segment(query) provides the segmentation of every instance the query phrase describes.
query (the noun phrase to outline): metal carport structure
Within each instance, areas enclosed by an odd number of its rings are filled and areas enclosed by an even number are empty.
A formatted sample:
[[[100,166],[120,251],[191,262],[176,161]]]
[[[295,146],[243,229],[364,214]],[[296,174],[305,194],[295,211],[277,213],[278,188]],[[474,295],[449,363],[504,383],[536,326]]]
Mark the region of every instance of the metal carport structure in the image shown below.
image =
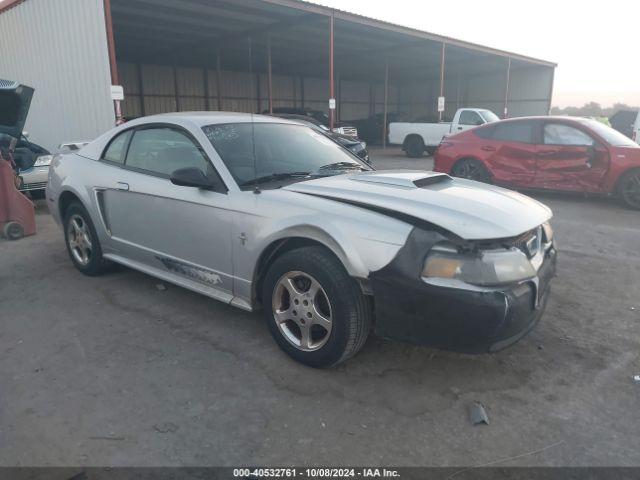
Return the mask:
[[[126,93],[122,113],[127,118],[170,111],[191,110],[227,110],[259,112],[285,106],[329,111],[329,99],[336,98],[335,121],[348,121],[378,115],[399,114],[410,118],[447,119],[460,105],[488,108],[503,116],[548,114],[553,84],[553,63],[425,32],[298,0],[58,0],[56,9],[45,0],[10,0],[8,12],[0,11],[0,29],[11,12],[25,9],[26,15],[11,15],[24,22],[39,14],[61,12],[70,25],[85,21],[93,8],[92,21],[100,17],[104,22],[104,31],[86,33],[103,39],[106,48],[69,60],[62,50],[48,51],[45,44],[42,54],[57,61],[56,75],[65,76],[64,63],[73,61],[76,75],[92,76],[90,69],[95,62],[108,65],[111,84],[122,84]],[[439,96],[446,98],[444,112],[437,112]],[[107,52],[108,60],[92,58]],[[77,69],[78,62],[86,63],[86,69]],[[68,77],[69,86],[80,80]],[[104,74],[93,84],[104,83]],[[4,64],[0,54],[0,72]],[[77,43],[77,31],[72,38]]]

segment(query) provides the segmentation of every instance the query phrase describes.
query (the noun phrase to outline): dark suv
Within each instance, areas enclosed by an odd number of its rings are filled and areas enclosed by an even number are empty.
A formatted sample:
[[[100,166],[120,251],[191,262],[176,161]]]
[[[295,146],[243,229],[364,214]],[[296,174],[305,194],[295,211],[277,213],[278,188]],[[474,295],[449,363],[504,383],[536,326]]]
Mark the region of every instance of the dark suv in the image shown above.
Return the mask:
[[[326,127],[329,128],[329,115],[325,112],[322,111],[309,109],[292,107],[278,107],[273,109],[273,114],[279,116],[281,114],[298,115],[312,118],[319,122]],[[355,126],[338,122],[334,125],[333,132],[339,134],[357,138],[358,136],[358,131]],[[269,114],[269,110],[265,110],[262,114]]]

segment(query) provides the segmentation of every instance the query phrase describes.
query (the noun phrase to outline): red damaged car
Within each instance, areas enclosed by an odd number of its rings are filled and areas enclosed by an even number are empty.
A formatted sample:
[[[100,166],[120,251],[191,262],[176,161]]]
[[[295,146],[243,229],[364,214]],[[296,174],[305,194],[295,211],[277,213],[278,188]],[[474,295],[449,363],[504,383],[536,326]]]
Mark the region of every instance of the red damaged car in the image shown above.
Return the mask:
[[[640,146],[619,132],[594,120],[568,117],[524,117],[489,124],[443,139],[434,156],[435,161],[434,170],[469,179],[517,188],[541,189],[617,195],[630,207],[640,210]]]

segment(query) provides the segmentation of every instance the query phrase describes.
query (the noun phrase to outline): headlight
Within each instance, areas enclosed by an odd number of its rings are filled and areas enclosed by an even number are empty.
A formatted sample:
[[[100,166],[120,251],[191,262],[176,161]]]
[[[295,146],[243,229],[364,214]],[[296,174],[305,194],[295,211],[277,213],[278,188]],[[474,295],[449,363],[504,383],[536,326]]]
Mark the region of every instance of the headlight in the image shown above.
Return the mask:
[[[536,272],[532,264],[520,250],[514,248],[507,250],[481,252],[477,254],[463,254],[435,248],[428,256],[425,262],[422,274],[423,278],[455,279],[470,284],[482,286],[493,286],[521,281],[535,277]]]
[[[34,164],[34,167],[39,167],[50,166],[51,162],[52,162],[53,156],[51,155],[42,155],[44,156],[39,156]]]

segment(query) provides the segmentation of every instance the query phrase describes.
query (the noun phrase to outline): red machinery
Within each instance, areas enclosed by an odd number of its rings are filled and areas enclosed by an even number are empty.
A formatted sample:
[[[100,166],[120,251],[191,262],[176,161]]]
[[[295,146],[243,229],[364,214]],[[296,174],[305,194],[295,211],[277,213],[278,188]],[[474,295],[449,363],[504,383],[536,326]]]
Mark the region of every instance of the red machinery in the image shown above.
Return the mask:
[[[29,87],[10,81],[0,79],[0,230],[7,239],[14,240],[36,233],[34,204],[17,189],[18,170],[31,168],[36,158],[21,158],[21,164],[17,165],[14,159],[13,155],[18,138],[20,138],[29,109],[34,90]]]

